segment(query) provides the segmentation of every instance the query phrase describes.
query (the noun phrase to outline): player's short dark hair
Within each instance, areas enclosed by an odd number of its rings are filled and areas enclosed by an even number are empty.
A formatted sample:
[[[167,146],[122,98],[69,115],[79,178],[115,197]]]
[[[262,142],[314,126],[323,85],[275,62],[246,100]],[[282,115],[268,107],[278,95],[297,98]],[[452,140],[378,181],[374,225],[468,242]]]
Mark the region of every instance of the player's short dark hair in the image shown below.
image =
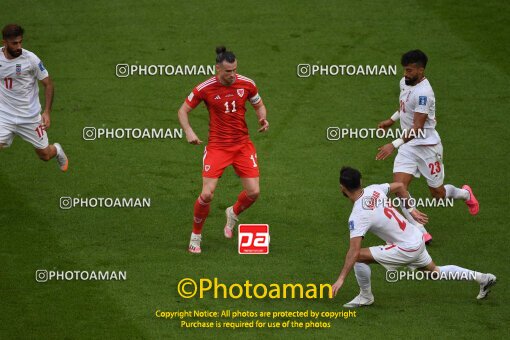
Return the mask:
[[[7,24],[2,30],[2,36],[4,40],[14,38],[21,36],[23,36],[24,32],[24,29],[20,26],[16,24]]]
[[[219,64],[223,62],[224,61],[228,61],[226,62],[231,63],[235,62],[236,58],[233,52],[231,51],[227,51],[227,50],[225,46],[220,46],[216,47],[216,63]]]
[[[340,173],[339,181],[341,185],[342,185],[349,191],[353,191],[360,188],[361,186],[361,180],[362,176],[360,172],[356,169],[352,168],[352,167],[345,166],[341,168]]]
[[[401,62],[401,66],[406,66],[410,64],[416,64],[424,68],[426,67],[428,60],[428,58],[424,52],[418,49],[417,50],[413,50],[409,51],[402,55]]]

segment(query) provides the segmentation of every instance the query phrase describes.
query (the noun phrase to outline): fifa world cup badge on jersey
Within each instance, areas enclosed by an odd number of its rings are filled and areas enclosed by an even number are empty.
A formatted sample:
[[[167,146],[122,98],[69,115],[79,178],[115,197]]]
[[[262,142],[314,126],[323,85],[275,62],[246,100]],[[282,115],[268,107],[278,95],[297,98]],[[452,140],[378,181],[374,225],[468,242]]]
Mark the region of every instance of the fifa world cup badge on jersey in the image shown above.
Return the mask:
[[[354,230],[354,221],[352,220],[350,221],[349,222],[349,229],[350,231]]]
[[[16,64],[16,75],[20,75],[21,73],[21,64]]]
[[[41,72],[44,72],[45,70],[44,66],[42,62],[39,62],[38,66]]]
[[[244,89],[237,89],[237,94],[240,96],[238,97],[243,97],[244,93]]]
[[[427,101],[427,97],[425,96],[419,96],[419,105],[426,105]]]

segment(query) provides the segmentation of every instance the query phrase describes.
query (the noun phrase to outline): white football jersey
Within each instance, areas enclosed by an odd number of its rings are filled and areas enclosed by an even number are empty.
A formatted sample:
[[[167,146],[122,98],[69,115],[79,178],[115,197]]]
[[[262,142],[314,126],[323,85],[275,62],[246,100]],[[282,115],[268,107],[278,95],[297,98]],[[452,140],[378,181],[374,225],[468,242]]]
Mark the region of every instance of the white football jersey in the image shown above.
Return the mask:
[[[435,110],[435,98],[434,93],[428,79],[424,79],[419,83],[414,86],[405,85],[405,78],[402,78],[400,82],[400,96],[399,100],[400,106],[400,122],[402,130],[409,130],[413,127],[414,119],[414,113],[417,112],[427,114],[427,118],[424,125],[425,138],[418,136],[405,144],[411,145],[434,145],[440,143],[441,140],[438,133],[435,129],[436,125]]]
[[[371,185],[363,189],[363,193],[361,197],[355,201],[349,221],[350,238],[364,236],[369,230],[388,244],[394,244],[404,250],[414,250],[420,247],[423,242],[421,231],[415,226],[405,219],[396,208],[390,207],[383,202],[388,202],[387,197],[390,187],[388,183],[377,185]]]
[[[38,80],[42,80],[49,76],[41,61],[35,54],[22,48],[22,54],[18,57],[10,60],[5,57],[2,47],[0,51],[0,120],[9,123],[16,124],[31,123],[38,119],[41,109],[41,105],[39,99],[39,91]]]

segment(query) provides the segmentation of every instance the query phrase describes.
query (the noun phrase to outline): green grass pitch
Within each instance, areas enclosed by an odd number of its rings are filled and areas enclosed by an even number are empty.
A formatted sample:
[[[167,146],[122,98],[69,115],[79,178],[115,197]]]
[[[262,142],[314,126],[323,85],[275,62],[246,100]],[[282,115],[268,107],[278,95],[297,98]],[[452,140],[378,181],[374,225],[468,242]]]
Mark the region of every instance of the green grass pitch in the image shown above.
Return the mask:
[[[48,165],[38,160],[30,145],[17,137],[11,148],[0,151],[0,338],[73,338],[263,338],[371,338],[383,336],[422,338],[508,338],[509,311],[508,228],[508,163],[509,144],[507,116],[510,111],[508,54],[510,4],[500,1],[323,1],[165,1],[145,0],[68,2],[19,0],[0,4],[0,25],[16,22],[25,27],[24,47],[41,57],[54,80],[56,91],[49,142],[61,142],[70,159],[70,171],[62,174],[53,160]],[[470,282],[385,282],[383,268],[372,265],[372,284],[376,302],[372,307],[359,309],[357,318],[333,320],[329,329],[182,329],[178,321],[155,318],[156,309],[164,310],[337,311],[359,291],[352,272],[336,299],[259,299],[182,299],[175,289],[181,278],[217,278],[225,283],[334,283],[339,273],[348,245],[348,218],[352,205],[338,193],[338,170],[343,164],[360,168],[366,183],[391,182],[393,159],[375,162],[376,149],[386,141],[372,139],[331,142],[326,139],[327,126],[374,127],[397,109],[401,53],[416,48],[424,50],[430,58],[426,73],[435,91],[439,133],[443,141],[447,184],[471,184],[481,203],[480,213],[473,218],[461,202],[448,209],[427,209],[434,241],[428,250],[437,264],[453,264],[497,275],[499,282],[486,301],[476,301],[478,286]],[[241,222],[270,224],[271,246],[269,255],[245,256],[237,254],[236,241],[223,238],[224,209],[233,203],[242,187],[231,168],[220,181],[204,231],[203,253],[198,257],[187,253],[193,205],[201,186],[202,147],[188,145],[184,140],[103,140],[88,142],[81,139],[84,126],[178,128],[177,110],[193,87],[207,76],[165,76],[116,78],[115,64],[213,64],[217,44],[224,44],[238,55],[238,72],[255,80],[266,105],[271,126],[268,134],[258,134],[254,109],[248,108],[247,119],[261,168],[261,198],[241,216]],[[398,76],[296,77],[296,66],[300,63],[398,65]],[[59,209],[59,197],[151,197],[150,209]],[[35,270],[126,270],[127,281],[55,281],[36,283]],[[192,127],[206,141],[208,114],[203,104],[190,115]],[[424,179],[413,181],[410,192],[416,197],[429,197]],[[372,235],[363,242],[365,246],[381,243]]]

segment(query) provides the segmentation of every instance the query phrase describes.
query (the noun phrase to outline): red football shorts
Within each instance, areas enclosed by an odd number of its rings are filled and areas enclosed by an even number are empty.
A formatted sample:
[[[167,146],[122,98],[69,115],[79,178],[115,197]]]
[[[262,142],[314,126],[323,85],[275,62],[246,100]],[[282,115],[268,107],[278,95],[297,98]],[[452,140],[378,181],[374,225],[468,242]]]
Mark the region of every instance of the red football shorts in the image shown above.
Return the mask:
[[[256,150],[252,142],[248,141],[246,143],[229,147],[219,148],[213,148],[206,146],[204,150],[202,176],[209,178],[220,178],[225,168],[232,164],[237,175],[242,178],[254,178],[259,177],[259,171]]]

